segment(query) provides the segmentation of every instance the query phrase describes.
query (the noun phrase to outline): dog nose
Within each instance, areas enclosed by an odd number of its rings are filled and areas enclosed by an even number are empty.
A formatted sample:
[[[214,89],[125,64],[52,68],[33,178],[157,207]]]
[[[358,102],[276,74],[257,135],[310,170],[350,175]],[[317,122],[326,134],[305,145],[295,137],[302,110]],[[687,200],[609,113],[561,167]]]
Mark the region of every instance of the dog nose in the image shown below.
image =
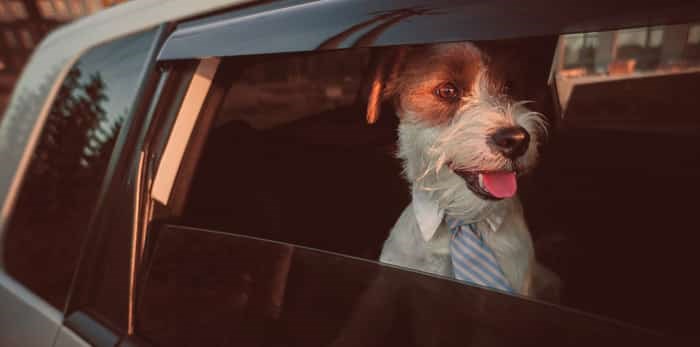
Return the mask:
[[[530,139],[528,132],[523,127],[509,127],[507,128],[503,128],[498,130],[491,135],[488,142],[491,147],[501,153],[506,157],[511,159],[515,159],[521,156],[527,151]]]

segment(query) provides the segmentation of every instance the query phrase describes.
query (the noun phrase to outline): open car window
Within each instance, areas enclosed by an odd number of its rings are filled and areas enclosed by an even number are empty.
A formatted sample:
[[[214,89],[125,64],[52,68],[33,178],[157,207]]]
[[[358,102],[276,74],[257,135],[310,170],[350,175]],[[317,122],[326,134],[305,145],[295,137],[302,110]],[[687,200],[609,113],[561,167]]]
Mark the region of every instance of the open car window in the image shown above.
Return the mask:
[[[492,336],[499,323],[479,325],[471,339],[508,345],[538,340],[541,326],[552,331],[543,341],[570,343],[604,341],[605,329],[619,330],[622,344],[648,333],[568,309],[605,316],[668,336],[693,335],[694,325],[682,317],[700,308],[695,292],[700,289],[693,283],[669,284],[669,278],[683,278],[692,272],[693,236],[692,231],[693,197],[700,195],[697,141],[700,137],[697,100],[686,92],[698,83],[696,21],[684,24],[638,27],[609,32],[587,31],[562,36],[538,31],[527,37],[507,38],[492,36],[470,41],[489,57],[489,76],[498,76],[503,93],[541,115],[547,125],[548,140],[538,144],[541,156],[530,172],[517,177],[517,192],[522,204],[522,223],[530,232],[536,260],[551,272],[556,291],[546,304],[450,280],[451,272],[420,273],[378,262],[391,233],[405,213],[413,213],[411,171],[400,158],[399,136],[406,111],[402,102],[386,98],[379,105],[381,116],[373,125],[367,125],[368,101],[375,92],[375,76],[397,74],[391,67],[378,73],[388,53],[425,46],[433,42],[401,42],[397,32],[374,33],[388,41],[362,42],[373,30],[342,34],[333,47],[313,45],[292,50],[279,41],[212,47],[217,67],[201,115],[184,156],[171,201],[179,203],[153,225],[169,224],[150,235],[137,326],[155,340],[173,343],[190,317],[185,312],[169,320],[158,314],[160,287],[172,296],[182,269],[182,283],[202,282],[209,294],[189,292],[195,302],[226,300],[214,313],[256,326],[249,332],[232,332],[225,343],[263,344],[257,329],[271,331],[269,345],[295,345],[299,320],[329,327],[317,340],[299,345],[324,345],[346,341],[342,332],[354,325],[352,318],[375,283],[380,283],[379,299],[389,312],[386,316],[362,311],[378,328],[367,336],[391,336],[393,329],[403,330],[406,344],[427,345],[422,338],[433,335],[435,345],[463,342],[451,332],[459,329],[441,318],[483,313],[481,295],[449,306],[450,293],[481,293],[522,315],[498,314],[514,335]],[[174,259],[173,254],[187,254],[185,250],[164,254],[161,244],[181,237],[195,239],[213,234],[221,242],[258,243],[265,251],[227,251],[245,258],[219,262],[212,256],[203,264]],[[186,43],[194,37],[225,37],[236,24],[255,20],[246,13],[225,17],[212,31],[207,19],[180,25],[162,52],[162,60],[198,58]],[[340,286],[321,284],[327,292],[306,301],[294,296],[293,275],[316,267],[346,262],[345,274],[368,272]],[[226,285],[247,294],[227,297],[204,272],[195,276],[196,269],[211,269],[213,278],[238,266],[243,275],[232,275]],[[346,286],[356,286],[354,294],[341,295],[349,300],[329,309],[321,298],[334,296]],[[300,280],[309,291],[337,273],[325,270]],[[203,336],[216,340],[214,318],[203,311],[199,317]],[[414,308],[392,311],[394,305],[435,305],[434,324],[421,319],[430,315]],[[397,21],[408,27],[428,20],[411,12]],[[260,310],[252,293],[262,287],[266,302]],[[308,8],[328,10],[317,3],[303,3],[294,11]],[[557,329],[569,329],[571,340],[559,340]],[[538,325],[532,335],[519,329],[532,323]],[[192,255],[193,259],[204,259],[204,244]],[[273,11],[265,21],[272,21],[285,11]],[[422,286],[433,288],[434,297],[421,291]],[[457,36],[435,36],[440,43]],[[589,319],[603,325],[594,327],[580,319]],[[367,43],[348,46],[343,39]],[[294,271],[294,261],[306,264]],[[274,265],[267,265],[267,251]]]

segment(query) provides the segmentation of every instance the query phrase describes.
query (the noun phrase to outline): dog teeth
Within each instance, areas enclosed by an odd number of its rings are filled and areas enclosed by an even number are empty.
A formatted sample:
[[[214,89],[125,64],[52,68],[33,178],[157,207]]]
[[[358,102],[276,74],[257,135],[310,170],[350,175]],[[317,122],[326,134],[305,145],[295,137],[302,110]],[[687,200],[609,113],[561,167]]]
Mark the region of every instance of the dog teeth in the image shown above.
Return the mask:
[[[483,189],[485,189],[483,181],[483,176],[480,172],[478,175],[478,182],[479,186]]]

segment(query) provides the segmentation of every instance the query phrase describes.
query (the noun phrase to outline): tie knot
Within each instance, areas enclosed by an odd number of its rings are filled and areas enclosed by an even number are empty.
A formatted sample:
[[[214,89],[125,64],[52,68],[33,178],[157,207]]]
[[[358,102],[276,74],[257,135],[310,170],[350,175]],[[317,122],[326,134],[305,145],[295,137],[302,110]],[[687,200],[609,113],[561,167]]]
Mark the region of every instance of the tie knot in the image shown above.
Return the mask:
[[[445,216],[445,221],[450,231],[453,231],[458,229],[465,224],[464,222],[459,219],[448,216]]]
[[[447,216],[445,216],[445,221],[453,237],[457,234],[462,231],[466,231],[465,227],[480,239],[481,239],[481,235],[478,230],[475,223],[467,223],[459,219]]]

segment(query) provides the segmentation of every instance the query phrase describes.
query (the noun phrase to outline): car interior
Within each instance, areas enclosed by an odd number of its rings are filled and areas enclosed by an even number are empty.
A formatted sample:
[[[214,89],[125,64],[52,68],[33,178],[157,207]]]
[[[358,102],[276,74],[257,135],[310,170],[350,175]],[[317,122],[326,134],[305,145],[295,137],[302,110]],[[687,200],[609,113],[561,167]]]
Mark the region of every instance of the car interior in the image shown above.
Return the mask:
[[[477,43],[505,68],[512,96],[535,101],[534,108],[546,115],[551,124],[550,137],[542,149],[542,158],[534,173],[523,179],[519,191],[539,261],[556,273],[564,283],[558,304],[664,332],[689,330],[692,323],[678,314],[698,307],[697,286],[692,279],[693,265],[687,260],[697,243],[693,225],[694,198],[700,194],[699,148],[700,124],[697,117],[700,101],[692,92],[700,77],[698,72],[613,80],[576,86],[565,106],[558,103],[556,84],[550,77],[558,36]],[[377,261],[383,243],[402,210],[410,201],[409,187],[402,177],[401,163],[395,156],[398,120],[390,103],[385,103],[379,123],[367,126],[364,116],[370,79],[366,76],[381,48],[226,58],[216,78],[229,87],[197,164],[183,211],[175,224],[277,241]],[[286,295],[299,305],[335,304],[318,289],[312,293],[300,290]],[[288,288],[303,288],[310,275],[299,269],[285,277]],[[303,329],[306,323],[288,319],[288,330]],[[319,314],[314,325],[330,319]],[[280,319],[293,313],[287,308]]]

